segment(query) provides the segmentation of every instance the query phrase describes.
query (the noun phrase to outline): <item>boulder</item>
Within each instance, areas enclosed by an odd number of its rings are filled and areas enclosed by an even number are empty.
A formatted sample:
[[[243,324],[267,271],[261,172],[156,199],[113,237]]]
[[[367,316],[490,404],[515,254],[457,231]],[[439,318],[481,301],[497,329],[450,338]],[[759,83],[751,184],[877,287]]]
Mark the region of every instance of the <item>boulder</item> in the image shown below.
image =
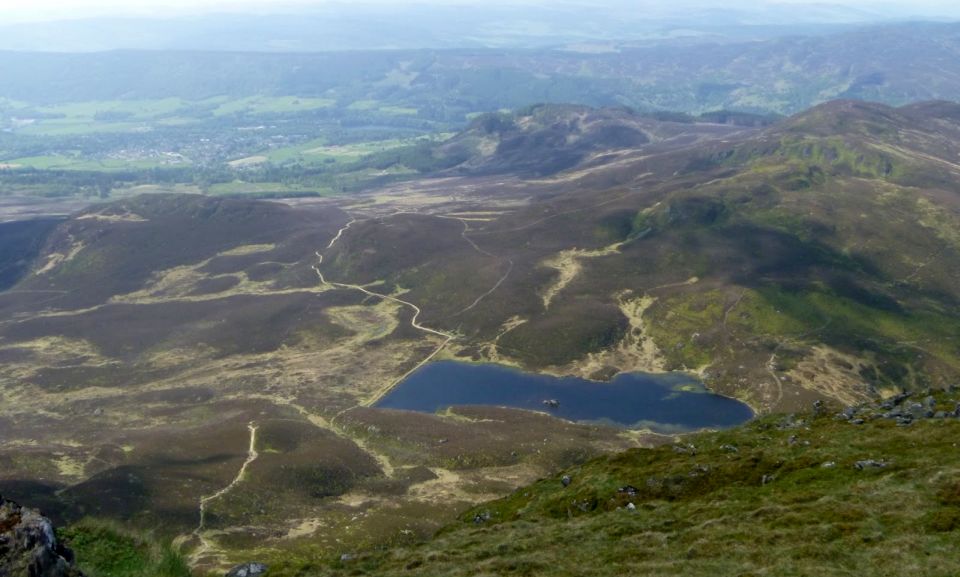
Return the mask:
[[[0,576],[7,577],[82,577],[82,574],[75,564],[73,552],[58,541],[52,523],[36,510],[25,508],[0,496]]]

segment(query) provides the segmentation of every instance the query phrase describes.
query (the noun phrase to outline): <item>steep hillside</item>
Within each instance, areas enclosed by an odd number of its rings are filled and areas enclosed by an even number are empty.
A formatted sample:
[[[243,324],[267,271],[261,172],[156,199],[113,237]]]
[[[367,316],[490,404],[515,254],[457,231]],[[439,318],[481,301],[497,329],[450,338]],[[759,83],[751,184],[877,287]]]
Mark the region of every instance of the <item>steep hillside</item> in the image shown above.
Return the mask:
[[[311,566],[311,575],[422,575],[451,577],[465,575],[651,576],[736,575],[899,575],[911,573],[943,577],[957,573],[954,545],[960,525],[960,474],[954,441],[960,426],[955,417],[956,392],[906,399],[902,397],[837,413],[827,410],[764,418],[739,429],[690,437],[676,444],[655,449],[640,449],[597,459],[516,490],[510,497],[475,507],[430,540],[418,545],[351,555]],[[297,559],[275,566],[271,575],[298,575]]]

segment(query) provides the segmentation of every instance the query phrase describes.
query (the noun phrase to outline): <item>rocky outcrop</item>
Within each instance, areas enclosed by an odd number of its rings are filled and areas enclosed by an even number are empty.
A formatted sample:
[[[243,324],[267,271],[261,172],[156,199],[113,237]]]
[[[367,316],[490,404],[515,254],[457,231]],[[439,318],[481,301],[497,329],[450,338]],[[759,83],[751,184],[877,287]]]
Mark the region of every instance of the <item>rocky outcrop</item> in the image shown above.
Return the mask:
[[[245,563],[232,568],[226,575],[226,577],[259,577],[265,574],[269,567],[263,563]]]
[[[24,508],[0,496],[0,577],[82,577],[82,573],[75,567],[73,552],[57,541],[52,523],[35,510]]]

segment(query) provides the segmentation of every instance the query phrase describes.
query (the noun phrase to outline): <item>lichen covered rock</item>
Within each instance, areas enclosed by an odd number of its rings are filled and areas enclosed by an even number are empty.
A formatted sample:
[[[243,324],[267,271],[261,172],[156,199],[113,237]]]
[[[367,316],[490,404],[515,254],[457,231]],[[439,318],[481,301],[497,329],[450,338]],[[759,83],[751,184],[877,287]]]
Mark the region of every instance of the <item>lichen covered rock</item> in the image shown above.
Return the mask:
[[[35,510],[25,508],[0,496],[0,577],[83,577],[75,565],[72,551],[58,542],[52,523]]]

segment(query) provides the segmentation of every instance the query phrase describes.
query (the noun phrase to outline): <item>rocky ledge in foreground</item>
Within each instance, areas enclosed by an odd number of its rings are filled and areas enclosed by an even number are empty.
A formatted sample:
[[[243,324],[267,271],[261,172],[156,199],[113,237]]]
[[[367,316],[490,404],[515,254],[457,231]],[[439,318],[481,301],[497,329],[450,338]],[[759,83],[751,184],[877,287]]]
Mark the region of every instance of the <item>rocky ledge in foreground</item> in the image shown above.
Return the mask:
[[[25,508],[0,496],[0,577],[82,577],[82,573],[76,568],[72,551],[58,542],[51,522],[37,511]]]

